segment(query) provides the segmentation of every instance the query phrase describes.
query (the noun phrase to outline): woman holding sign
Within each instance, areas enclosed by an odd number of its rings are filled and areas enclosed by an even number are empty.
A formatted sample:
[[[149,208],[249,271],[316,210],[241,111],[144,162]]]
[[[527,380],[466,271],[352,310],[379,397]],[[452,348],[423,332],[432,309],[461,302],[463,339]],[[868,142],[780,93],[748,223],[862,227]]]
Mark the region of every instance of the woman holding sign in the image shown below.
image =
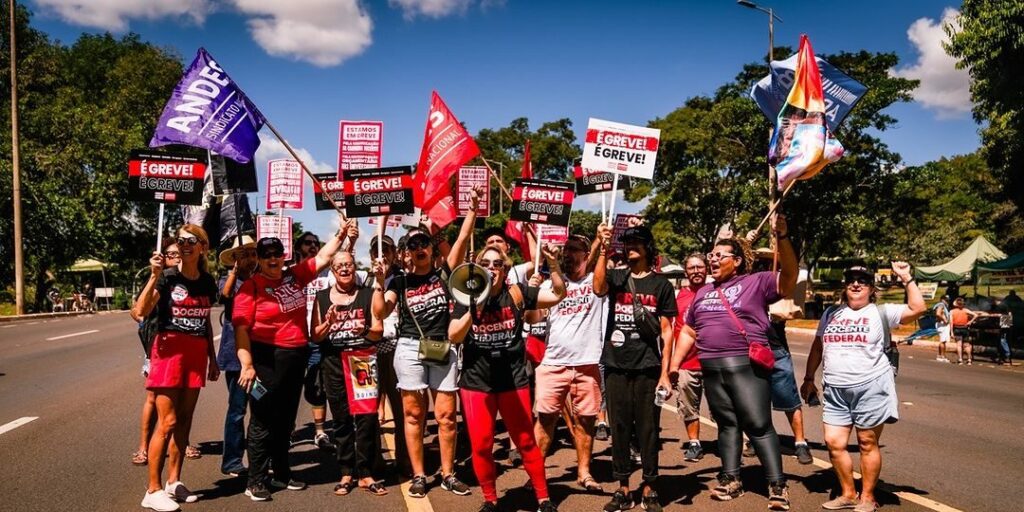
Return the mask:
[[[460,392],[472,446],[472,462],[486,501],[480,512],[497,512],[496,472],[493,451],[496,418],[499,410],[512,438],[522,455],[524,467],[528,473],[539,503],[539,512],[551,512],[557,510],[548,497],[544,468],[544,458],[534,438],[529,383],[522,332],[524,311],[549,308],[559,303],[566,295],[566,287],[560,269],[560,251],[547,246],[542,250],[551,270],[552,287],[542,290],[538,287],[519,284],[507,285],[508,271],[512,269],[512,260],[498,248],[486,248],[477,254],[476,263],[488,270],[492,278],[489,296],[483,304],[471,308],[460,304],[455,305],[448,333],[454,343],[464,343],[462,372],[460,378]]]
[[[413,471],[413,478],[408,493],[410,497],[426,497],[427,487],[423,456],[423,435],[426,419],[428,389],[434,392],[434,414],[439,427],[439,441],[441,452],[441,488],[461,496],[470,494],[470,488],[454,475],[456,432],[457,353],[448,340],[448,328],[451,318],[447,279],[452,269],[463,263],[473,230],[481,189],[471,191],[471,207],[467,213],[457,239],[440,268],[435,268],[436,247],[427,232],[416,230],[409,233],[406,244],[412,271],[391,279],[385,291],[386,266],[382,258],[374,261],[373,312],[376,318],[385,318],[399,306],[399,336],[394,355],[394,366],[402,396],[407,446]]]
[[[342,477],[333,492],[338,495],[348,495],[357,485],[378,496],[387,494],[386,488],[372,477],[371,469],[378,451],[379,423],[377,412],[377,384],[374,378],[376,362],[376,342],[380,340],[383,333],[383,322],[371,315],[372,289],[359,286],[353,254],[340,251],[332,260],[331,269],[336,284],[317,293],[314,302],[310,337],[320,346],[322,381],[334,423],[334,444]]]
[[[251,417],[247,434],[247,453],[250,466],[246,493],[254,502],[271,499],[267,486],[301,491],[307,484],[292,479],[288,456],[290,441],[300,399],[309,352],[307,336],[307,308],[304,287],[324,269],[341,247],[343,238],[356,227],[355,220],[349,220],[337,234],[324,244],[315,257],[308,258],[289,268],[284,269],[284,245],[279,238],[263,238],[256,242],[259,270],[241,286],[235,298],[232,320],[235,330],[237,352],[241,367],[239,383],[253,397],[250,403]],[[269,469],[273,466],[274,478],[269,480]]]
[[[191,420],[200,391],[206,379],[217,380],[219,373],[215,358],[210,310],[217,297],[216,281],[206,270],[206,255],[209,245],[207,233],[199,226],[187,224],[178,230],[177,243],[181,257],[179,267],[164,268],[164,256],[155,252],[150,260],[151,276],[142,291],[132,313],[134,317],[144,318],[157,311],[156,333],[150,356],[150,369],[145,386],[155,394],[157,424],[148,447],[149,486],[140,505],[158,511],[173,511],[179,509],[177,502],[195,502],[199,497],[186,488],[180,479]],[[161,482],[165,456],[168,455],[168,479],[165,487]]]

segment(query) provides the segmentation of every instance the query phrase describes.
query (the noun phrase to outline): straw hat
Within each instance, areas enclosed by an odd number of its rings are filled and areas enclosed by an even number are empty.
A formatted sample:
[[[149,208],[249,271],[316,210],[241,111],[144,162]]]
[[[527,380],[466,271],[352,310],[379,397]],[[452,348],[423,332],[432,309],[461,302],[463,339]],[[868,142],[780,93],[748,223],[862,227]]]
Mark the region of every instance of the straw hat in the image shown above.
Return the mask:
[[[238,237],[235,237],[233,246],[229,249],[221,251],[219,258],[221,265],[228,267],[233,266],[240,252],[246,249],[255,249],[255,241],[250,235],[242,235],[241,240],[241,244]]]

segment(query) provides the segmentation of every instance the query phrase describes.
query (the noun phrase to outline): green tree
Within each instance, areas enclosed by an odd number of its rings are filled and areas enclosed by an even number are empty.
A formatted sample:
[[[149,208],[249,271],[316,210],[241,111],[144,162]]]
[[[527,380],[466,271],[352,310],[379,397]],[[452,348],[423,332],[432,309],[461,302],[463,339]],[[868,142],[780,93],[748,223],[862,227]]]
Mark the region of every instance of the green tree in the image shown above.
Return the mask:
[[[35,309],[41,309],[49,275],[68,267],[78,258],[90,256],[123,266],[125,273],[144,262],[155,242],[156,205],[128,202],[126,163],[131,149],[146,146],[160,112],[183,69],[179,58],[130,34],[118,39],[110,35],[83,35],[70,47],[51,40],[30,25],[30,12],[19,6],[16,17],[21,164],[26,280],[36,288]],[[13,282],[12,217],[0,214],[0,277],[3,282]],[[0,97],[0,152],[11,155],[10,96]],[[11,160],[0,161],[0,211],[11,212]],[[0,61],[0,80],[10,84],[9,48],[5,36]],[[6,8],[0,23],[8,24]]]
[[[944,46],[950,55],[958,59],[958,68],[967,69],[971,77],[971,94],[974,105],[973,113],[976,120],[989,123],[982,129],[983,154],[991,170],[1003,184],[1002,196],[1015,202],[1018,208],[1024,211],[1024,111],[1024,89],[1021,85],[1021,70],[1024,66],[1024,3],[981,0],[963,0],[958,23],[944,27],[951,40]]]
[[[722,223],[731,222],[737,235],[755,227],[767,210],[767,143],[770,125],[747,94],[752,84],[768,73],[765,64],[747,64],[734,80],[720,87],[713,96],[692,97],[678,109],[648,124],[662,131],[654,182],[628,192],[628,199],[635,202],[653,193],[645,213],[661,249],[671,257],[678,258],[692,251],[707,250]],[[836,135],[847,150],[844,158],[826,168],[817,178],[796,184],[782,206],[790,221],[799,253],[812,263],[821,256],[859,254],[870,248],[878,217],[883,214],[871,198],[884,197],[885,176],[898,167],[902,159],[873,134],[885,130],[897,121],[883,111],[894,103],[908,101],[917,82],[889,76],[888,72],[898,61],[894,54],[861,52],[821,56],[870,88]],[[781,59],[792,53],[792,49],[780,48],[774,52]]]

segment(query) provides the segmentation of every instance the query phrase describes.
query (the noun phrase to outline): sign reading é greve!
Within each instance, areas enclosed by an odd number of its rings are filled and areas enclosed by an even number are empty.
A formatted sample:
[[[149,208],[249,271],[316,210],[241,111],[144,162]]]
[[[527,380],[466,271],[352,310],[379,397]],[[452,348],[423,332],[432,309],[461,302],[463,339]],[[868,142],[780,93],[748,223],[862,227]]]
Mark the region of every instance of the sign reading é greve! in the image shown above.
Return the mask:
[[[582,160],[582,167],[596,171],[607,172],[648,179],[653,179],[655,163],[660,139],[660,130],[590,118],[586,134]]]
[[[574,194],[574,184],[565,182],[534,179],[518,179],[514,181],[513,202],[510,219],[524,222],[568,226]]]
[[[313,187],[316,210],[333,210],[334,208],[330,202],[324,196],[328,195],[339,205],[344,206],[344,192],[343,181],[338,179],[337,174],[332,172],[314,174],[316,179],[313,183]]]
[[[129,199],[135,201],[193,205],[201,205],[207,166],[206,152],[173,149],[146,149],[132,150],[129,162]]]
[[[351,169],[343,171],[344,179],[345,211],[349,218],[359,218],[393,214],[413,214],[412,179],[412,165],[372,169]]]
[[[575,192],[577,196],[592,194],[602,192],[608,192],[612,191],[615,180],[618,179],[618,190],[625,191],[634,187],[633,179],[641,179],[622,175],[598,171],[584,167],[578,163],[573,168],[575,183]]]

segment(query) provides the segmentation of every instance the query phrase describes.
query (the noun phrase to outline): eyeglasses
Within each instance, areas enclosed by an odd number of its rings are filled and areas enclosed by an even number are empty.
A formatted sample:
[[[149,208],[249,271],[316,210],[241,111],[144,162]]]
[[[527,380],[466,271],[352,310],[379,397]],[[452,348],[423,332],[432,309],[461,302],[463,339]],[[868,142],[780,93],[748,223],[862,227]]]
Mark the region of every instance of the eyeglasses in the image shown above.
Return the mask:
[[[313,240],[308,239],[301,241],[301,245],[306,246],[312,245],[315,246],[319,246],[320,244],[321,243],[317,240]]]
[[[177,237],[176,241],[178,245],[183,245],[194,246],[200,243],[200,240],[194,236],[188,237]]]
[[[480,266],[487,268],[503,269],[505,266],[505,261],[500,259],[494,260],[481,260],[479,263]]]
[[[846,279],[845,284],[848,286],[855,283],[862,285],[872,285],[872,281],[865,277],[853,277]]]
[[[282,251],[268,251],[262,254],[264,255],[258,256],[262,259],[283,258],[285,253]]]
[[[355,264],[351,263],[339,263],[341,264],[333,265],[331,268],[334,270],[340,270],[348,268],[349,269],[353,269],[355,268]]]
[[[175,258],[175,259],[180,257],[180,252],[176,251],[169,251],[164,253],[165,258]]]
[[[718,259],[719,260],[725,258],[731,257],[735,257],[735,255],[731,253],[723,252],[711,252],[706,254],[707,259],[710,260]]]

